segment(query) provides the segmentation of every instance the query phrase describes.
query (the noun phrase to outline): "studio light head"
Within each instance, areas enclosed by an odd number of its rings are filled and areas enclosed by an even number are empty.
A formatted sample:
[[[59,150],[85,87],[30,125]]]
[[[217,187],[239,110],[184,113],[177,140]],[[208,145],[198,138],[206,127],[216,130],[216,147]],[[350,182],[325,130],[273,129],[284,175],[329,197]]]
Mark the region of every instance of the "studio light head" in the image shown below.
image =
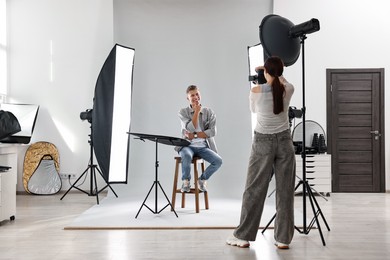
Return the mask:
[[[293,38],[300,37],[304,36],[304,35],[312,33],[320,30],[320,27],[319,20],[318,20],[314,18],[308,21],[294,26],[290,28],[289,33],[289,37]]]
[[[87,109],[87,110],[80,113],[80,118],[82,121],[87,120],[90,124],[92,121],[92,109]]]
[[[295,107],[290,106],[289,109],[288,113],[289,121],[290,121],[295,118],[301,118],[303,114],[301,109],[298,109]]]
[[[283,63],[287,67],[294,64],[297,60],[299,58],[301,45],[301,38],[305,39],[305,35],[318,31],[320,28],[319,21],[314,18],[306,22],[296,25],[295,25],[289,20],[283,17],[272,14],[264,17],[259,27],[259,31],[260,41],[263,48],[263,57],[264,61],[271,56],[277,56],[282,59]],[[256,71],[257,75],[249,75],[249,81],[255,84],[262,84],[266,82],[263,75],[263,70]]]

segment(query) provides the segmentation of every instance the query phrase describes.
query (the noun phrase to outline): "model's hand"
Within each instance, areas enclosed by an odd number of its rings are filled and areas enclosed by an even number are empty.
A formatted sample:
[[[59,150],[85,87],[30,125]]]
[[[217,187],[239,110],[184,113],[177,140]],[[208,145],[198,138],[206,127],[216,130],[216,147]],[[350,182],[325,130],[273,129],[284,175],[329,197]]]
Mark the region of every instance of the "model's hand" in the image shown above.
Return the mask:
[[[185,132],[185,137],[190,140],[192,140],[194,138],[194,134],[188,131]]]
[[[200,113],[201,108],[202,108],[201,104],[197,103],[199,104],[194,104],[192,107],[195,113]]]
[[[199,132],[197,133],[198,137],[198,138],[202,138],[205,139],[209,137],[203,132]]]

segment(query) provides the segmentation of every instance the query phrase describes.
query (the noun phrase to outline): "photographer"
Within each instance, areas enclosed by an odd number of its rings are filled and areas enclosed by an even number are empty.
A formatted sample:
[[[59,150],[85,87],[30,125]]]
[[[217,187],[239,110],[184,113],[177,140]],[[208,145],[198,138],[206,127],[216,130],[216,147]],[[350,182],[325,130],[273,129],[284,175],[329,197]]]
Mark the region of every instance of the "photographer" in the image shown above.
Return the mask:
[[[256,68],[256,70],[264,69],[264,75],[267,82],[253,87],[250,92],[250,111],[257,114],[257,119],[247,174],[246,184],[243,196],[240,223],[231,237],[226,240],[227,244],[240,247],[250,247],[249,241],[254,241],[257,235],[267,193],[269,182],[274,171],[276,186],[276,216],[274,233],[275,245],[280,249],[288,249],[294,233],[294,195],[295,173],[295,156],[288,118],[289,104],[294,91],[293,85],[287,82],[282,75],[284,66],[283,61],[277,57],[269,57],[263,66]]]

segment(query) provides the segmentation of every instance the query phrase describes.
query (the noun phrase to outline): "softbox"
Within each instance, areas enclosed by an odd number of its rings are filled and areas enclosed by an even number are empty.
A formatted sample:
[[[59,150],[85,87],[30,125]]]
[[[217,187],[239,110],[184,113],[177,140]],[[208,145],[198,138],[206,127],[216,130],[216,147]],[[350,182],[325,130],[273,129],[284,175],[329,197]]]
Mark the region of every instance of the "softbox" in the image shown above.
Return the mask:
[[[19,125],[19,131],[15,128],[13,133],[9,132],[8,131],[8,135],[2,135],[0,141],[0,142],[5,143],[19,143],[26,144],[30,143],[35,126],[36,121],[39,109],[39,105],[29,104],[18,104],[4,103],[0,105],[0,109],[12,113],[17,120]],[[6,127],[5,123],[2,121],[0,124],[2,125],[1,128]],[[10,131],[10,129],[6,130]]]
[[[266,80],[264,76],[264,70],[256,71],[256,67],[260,66],[264,64],[263,59],[264,61],[264,51],[261,44],[260,43],[255,45],[247,47],[248,55],[249,75],[249,81],[251,82],[250,87],[255,84],[262,84],[266,83]]]
[[[259,30],[260,40],[262,45],[264,49],[264,60],[271,56],[276,56],[280,57],[283,61],[285,66],[289,66],[294,64],[299,57],[300,53],[300,39],[298,38],[290,37],[290,29],[295,25],[287,19],[277,15],[266,15],[263,19],[260,25]]]
[[[127,134],[130,130],[132,86],[133,64],[135,51],[134,49],[116,44],[109,54],[101,70],[96,83],[92,114],[92,139],[95,155],[106,182],[111,183],[127,183],[129,140],[129,135]]]

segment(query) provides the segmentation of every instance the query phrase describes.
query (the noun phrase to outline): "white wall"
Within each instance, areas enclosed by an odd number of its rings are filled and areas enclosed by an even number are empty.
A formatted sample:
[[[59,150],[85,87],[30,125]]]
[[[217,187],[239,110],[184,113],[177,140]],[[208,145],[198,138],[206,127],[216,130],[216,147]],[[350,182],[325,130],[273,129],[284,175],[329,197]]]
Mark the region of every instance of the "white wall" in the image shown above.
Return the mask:
[[[188,85],[195,84],[199,86],[203,97],[202,105],[212,107],[217,115],[217,126],[218,132],[216,139],[220,154],[224,161],[222,167],[209,181],[209,187],[213,195],[242,197],[251,143],[251,122],[248,101],[249,90],[247,46],[253,45],[259,42],[258,29],[262,17],[271,11],[271,5],[269,1],[247,0],[185,0],[171,0],[167,1],[151,0],[114,0],[114,38],[116,42],[135,48],[135,61],[132,118],[132,131],[137,132],[180,137],[180,122],[178,116],[179,109],[188,105],[185,91]],[[150,142],[144,143],[133,139],[131,143],[129,185],[126,189],[136,190],[145,195],[154,179],[154,144]],[[173,180],[174,166],[173,157],[177,155],[172,146],[159,145],[159,176],[161,184],[170,194]]]
[[[210,188],[217,193],[225,195],[241,196],[244,182],[251,141],[250,115],[248,109],[248,73],[246,47],[258,43],[258,27],[263,17],[271,12],[273,2],[275,13],[281,15],[298,24],[314,17],[320,20],[321,31],[310,35],[306,41],[306,53],[307,119],[314,119],[326,128],[325,68],[385,67],[386,72],[389,68],[387,57],[390,34],[386,33],[390,23],[386,12],[388,5],[386,1],[374,0],[367,5],[360,1],[278,0],[271,1],[249,0],[239,1],[197,0],[147,0],[86,0],[82,1],[72,0],[8,0],[9,60],[9,73],[10,97],[12,102],[40,104],[41,108],[32,142],[43,140],[52,142],[59,148],[61,159],[61,171],[79,174],[86,168],[89,157],[89,148],[88,144],[89,124],[78,119],[80,112],[91,107],[97,75],[114,43],[119,43],[136,49],[135,58],[132,131],[166,135],[178,136],[180,129],[177,113],[179,108],[187,105],[185,98],[185,87],[190,84],[198,84],[203,94],[203,104],[214,108],[218,117],[218,131],[217,142],[225,164],[210,182]],[[154,144],[131,140],[129,186],[114,188],[123,191],[133,189],[143,195],[154,180]],[[161,183],[168,192],[171,187],[174,154],[172,147],[159,145],[159,154]],[[301,106],[299,87],[301,80],[300,59],[291,67],[286,69],[286,76],[298,87],[291,105]],[[50,63],[53,63],[53,81],[50,75]],[[386,171],[389,166],[389,153],[387,148]],[[386,105],[386,120],[388,123],[389,111]],[[390,185],[387,175],[387,190]],[[50,50],[52,41],[53,55]]]
[[[215,191],[232,196],[241,196],[244,184],[251,139],[250,115],[248,109],[248,85],[247,46],[258,43],[258,27],[263,16],[271,12],[271,3],[263,3],[257,0],[235,1],[114,1],[115,11],[112,6],[112,1],[36,1],[16,0],[8,1],[10,61],[10,102],[39,104],[41,108],[32,142],[43,140],[52,142],[59,148],[61,159],[61,172],[80,174],[87,165],[89,153],[87,139],[89,124],[79,119],[79,112],[91,107],[95,83],[100,69],[114,42],[119,43],[136,49],[134,82],[132,131],[175,136],[179,136],[180,126],[177,114],[179,108],[187,105],[185,89],[189,84],[198,84],[203,94],[203,105],[212,107],[218,115],[218,133],[217,140],[220,152],[225,161],[222,169],[215,175],[214,180],[210,185]],[[129,185],[122,190],[135,190],[144,195],[154,179],[154,144],[132,140]],[[171,187],[173,168],[174,147],[160,146],[159,153],[161,182],[168,191]],[[51,62],[53,66],[53,80],[51,81]],[[115,39],[113,35],[113,20],[115,24]],[[23,158],[25,148],[19,154]],[[23,190],[20,182],[17,190]]]
[[[60,154],[60,164],[61,172],[81,174],[88,165],[89,157],[89,146],[88,142],[89,124],[80,120],[79,116],[80,112],[92,107],[92,103],[97,76],[109,52],[113,46],[113,10],[112,1],[102,0],[86,0],[82,1],[74,0],[13,0],[7,1],[8,9],[9,56],[9,97],[8,102],[39,104],[40,108],[33,137],[31,142],[42,141],[51,142],[57,146]],[[18,191],[24,191],[21,179],[25,146],[19,152],[19,164]],[[63,188],[69,188],[69,184],[63,181]]]
[[[388,12],[390,4],[387,0],[359,1],[347,0],[343,1],[331,0],[324,1],[318,0],[274,0],[274,13],[286,18],[297,24],[316,18],[320,21],[320,31],[309,35],[305,41],[306,97],[307,119],[312,119],[320,123],[326,130],[326,69],[345,68],[385,68],[385,73],[390,70],[389,50],[390,42],[390,35],[387,31],[390,27],[390,20]],[[286,70],[289,80],[295,83],[297,91],[294,96],[297,106],[302,103],[300,90],[302,74],[301,69],[301,58],[291,67]],[[390,93],[385,88],[385,135],[389,132],[390,114],[390,108],[387,101],[390,97]],[[386,173],[390,171],[390,161],[389,138],[387,138],[385,147],[386,159]],[[386,174],[386,191],[390,189],[390,175]],[[385,86],[389,84],[389,79],[385,75]]]

